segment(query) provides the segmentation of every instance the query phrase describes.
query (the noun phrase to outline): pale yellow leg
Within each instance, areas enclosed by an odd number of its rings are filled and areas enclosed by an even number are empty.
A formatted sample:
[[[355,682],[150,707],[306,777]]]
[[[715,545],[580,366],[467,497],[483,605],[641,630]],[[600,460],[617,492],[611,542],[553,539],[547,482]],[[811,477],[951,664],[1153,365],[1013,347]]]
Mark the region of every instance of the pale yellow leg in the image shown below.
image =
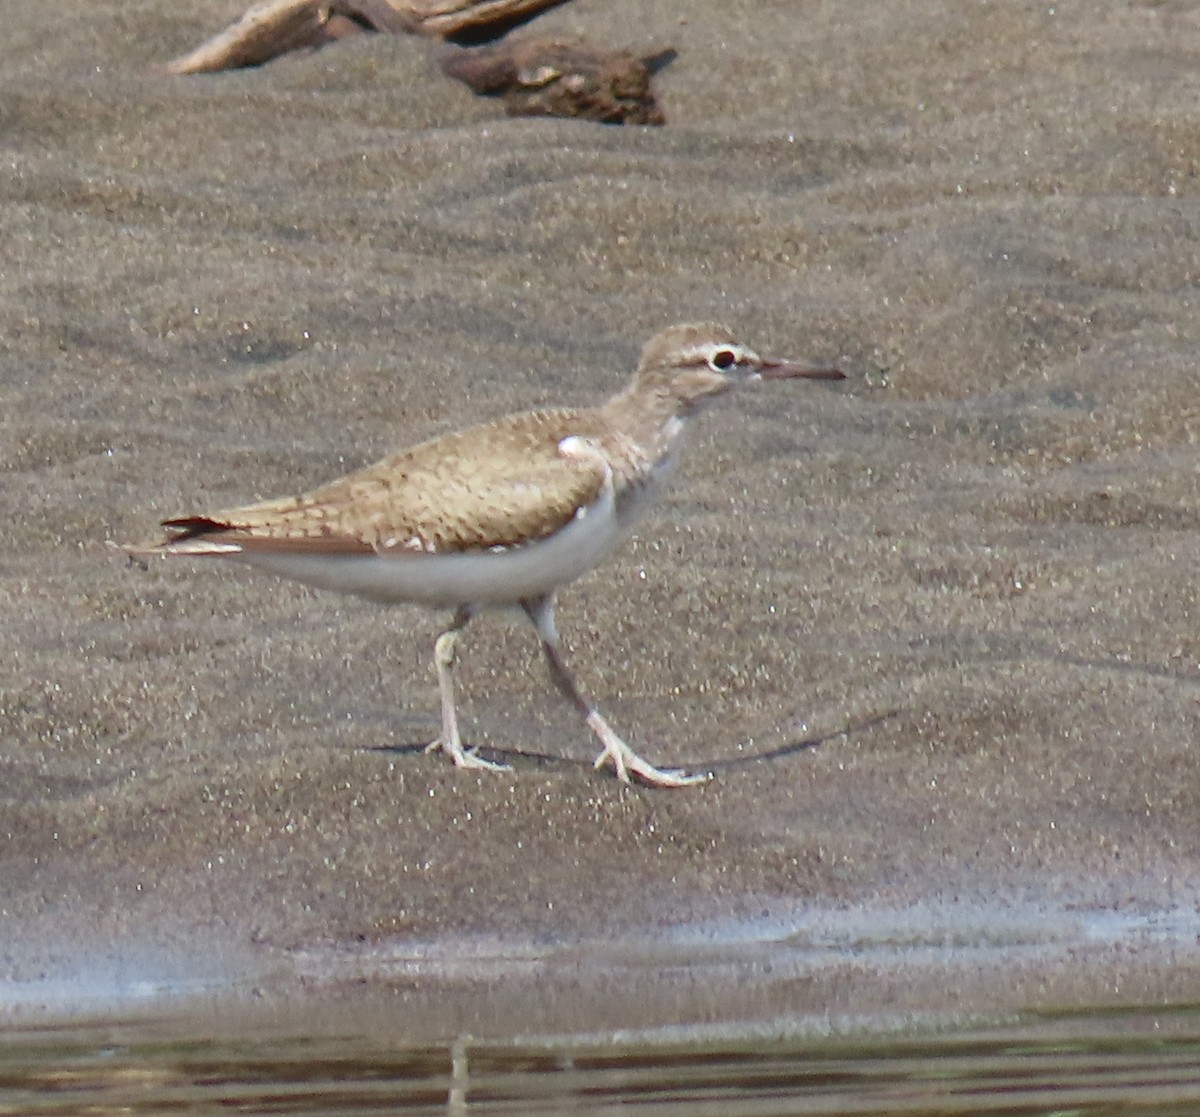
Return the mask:
[[[462,608],[457,611],[450,626],[440,634],[435,644],[435,664],[437,671],[441,701],[442,731],[438,738],[427,746],[426,752],[442,749],[456,766],[464,769],[507,770],[509,766],[479,757],[473,749],[464,749],[460,735],[455,705],[452,671],[455,660],[457,637],[469,622],[472,616],[470,609]]]
[[[631,775],[652,786],[681,787],[709,781],[712,773],[689,773],[682,769],[659,769],[643,759],[619,737],[581,690],[566,665],[558,645],[558,635],[553,614],[553,596],[522,601],[522,606],[538,633],[554,681],[559,690],[572,703],[604,747],[595,762],[596,769],[611,763],[618,780],[630,783]]]

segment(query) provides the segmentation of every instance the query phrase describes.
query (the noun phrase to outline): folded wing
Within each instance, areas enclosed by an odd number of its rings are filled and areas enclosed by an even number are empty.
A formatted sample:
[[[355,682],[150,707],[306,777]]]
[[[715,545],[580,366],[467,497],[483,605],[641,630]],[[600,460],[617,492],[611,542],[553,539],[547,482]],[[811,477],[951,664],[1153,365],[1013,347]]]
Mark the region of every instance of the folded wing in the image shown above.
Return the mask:
[[[321,553],[451,553],[509,547],[550,537],[601,495],[607,477],[602,462],[560,451],[560,442],[571,433],[571,412],[536,412],[503,423],[476,427],[415,446],[310,492],[205,515],[186,516],[163,521],[169,537],[151,550],[192,554],[229,554],[252,550]]]

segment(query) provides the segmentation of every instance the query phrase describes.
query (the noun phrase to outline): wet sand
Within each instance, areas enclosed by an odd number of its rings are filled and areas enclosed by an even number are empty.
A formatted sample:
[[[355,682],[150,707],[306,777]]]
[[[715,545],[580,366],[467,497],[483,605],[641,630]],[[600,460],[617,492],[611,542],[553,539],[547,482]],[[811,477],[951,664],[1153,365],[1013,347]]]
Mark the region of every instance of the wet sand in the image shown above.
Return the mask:
[[[528,984],[526,953],[629,951],[643,960],[637,992],[610,1013],[596,985],[545,1010],[546,1027],[649,1026],[756,1013],[982,1012],[1073,1000],[1197,998],[1198,688],[1197,199],[1200,14],[1187,3],[959,4],[915,0],[862,14],[841,4],[576,0],[537,21],[541,29],[681,53],[657,81],[670,124],[661,130],[499,117],[498,106],[441,77],[420,41],[372,36],[249,72],[170,80],[149,72],[240,14],[237,2],[96,4],[14,10],[0,92],[5,267],[0,268],[0,976],[12,1004],[65,1011],[90,972],[114,988],[256,988],[272,1001],[405,994],[425,1005],[427,1031],[526,1025],[553,999],[553,965]],[[105,544],[152,537],[158,519],[308,488],[410,442],[512,409],[602,400],[626,379],[642,341],[666,323],[724,320],[760,350],[841,363],[847,385],[776,384],[743,393],[701,423],[669,493],[616,558],[563,594],[558,617],[576,669],[612,722],[653,762],[714,768],[713,784],[681,793],[628,788],[592,771],[593,742],[551,689],[528,631],[485,618],[463,644],[459,690],[468,736],[514,765],[509,775],[460,773],[420,748],[438,729],[431,645],[441,618],[417,609],[382,610],[211,563],[126,566]],[[691,927],[722,926],[725,941],[788,943],[825,912],[865,913],[819,978],[722,1002],[701,966],[692,998],[669,996]],[[990,943],[984,929],[999,911],[1049,927],[1041,954],[963,963],[972,980],[933,980],[901,950],[893,997],[880,1005],[882,964],[857,949],[917,920],[920,941]],[[1089,937],[1090,920],[1108,917],[1177,928],[1144,952],[1129,936]],[[458,982],[414,957],[472,957],[514,962]]]

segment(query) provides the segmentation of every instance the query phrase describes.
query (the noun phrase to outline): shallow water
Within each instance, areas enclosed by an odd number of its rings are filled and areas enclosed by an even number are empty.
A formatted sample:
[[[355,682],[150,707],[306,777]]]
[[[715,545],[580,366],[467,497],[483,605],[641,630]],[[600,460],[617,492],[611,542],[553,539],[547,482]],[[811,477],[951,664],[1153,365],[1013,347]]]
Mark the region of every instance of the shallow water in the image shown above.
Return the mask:
[[[1200,1110],[1200,1005],[1184,1002],[1195,967],[1195,913],[1048,912],[1041,906],[955,904],[888,912],[815,910],[740,924],[695,925],[621,943],[527,944],[486,940],[346,944],[294,953],[285,981],[263,971],[238,994],[192,969],[187,979],[150,975],[148,955],[51,983],[0,984],[9,1026],[0,1029],[0,1114],[303,1113],[611,1113],[755,1115],[775,1113],[1078,1114],[1192,1113]]]
[[[558,1039],[501,1045],[475,1044],[468,1039],[437,1046],[396,1045],[380,1034],[335,1037],[277,1034],[220,1037],[137,1022],[6,1031],[0,1044],[0,1114],[122,1114],[236,1112],[293,1114],[610,1112],[757,1115],[774,1113],[1077,1114],[1193,1113],[1200,1104],[1200,1007],[1181,1006],[1170,1009],[1043,1013],[1008,1027],[939,1034],[833,1038],[739,1035],[662,1045],[624,1038],[609,1041]]]

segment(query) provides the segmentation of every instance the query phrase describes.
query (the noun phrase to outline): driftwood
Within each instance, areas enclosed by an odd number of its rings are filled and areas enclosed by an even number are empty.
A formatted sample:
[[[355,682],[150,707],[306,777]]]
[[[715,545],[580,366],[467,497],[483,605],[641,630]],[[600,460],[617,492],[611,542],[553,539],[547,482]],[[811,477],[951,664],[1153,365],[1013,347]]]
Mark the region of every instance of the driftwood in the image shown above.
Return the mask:
[[[260,65],[284,54],[298,50],[315,49],[352,33],[375,31],[425,34],[460,43],[489,41],[564,0],[265,0],[252,6],[242,18],[194,50],[163,65],[168,74],[193,74]]]
[[[567,0],[382,0],[400,15],[404,26],[391,28],[432,35],[460,44],[481,43],[495,39],[547,9]]]
[[[574,117],[610,123],[663,124],[666,118],[651,88],[651,76],[675,56],[673,50],[642,58],[625,50],[610,50],[545,38],[524,39],[468,48],[463,44],[489,42],[544,10],[567,0],[262,0],[246,11],[242,18],[194,50],[163,65],[163,72],[179,76],[261,65],[289,52],[316,49],[352,34],[375,32],[419,34],[447,40],[441,68],[449,75],[466,83],[478,94],[501,97],[509,115]]]
[[[466,83],[476,94],[502,97],[508,115],[573,117],[608,123],[665,124],[665,116],[651,88],[651,76],[676,57],[673,50],[641,58],[626,50],[601,50],[584,44],[542,38],[509,41],[468,49],[455,48],[441,59],[444,72]]]

